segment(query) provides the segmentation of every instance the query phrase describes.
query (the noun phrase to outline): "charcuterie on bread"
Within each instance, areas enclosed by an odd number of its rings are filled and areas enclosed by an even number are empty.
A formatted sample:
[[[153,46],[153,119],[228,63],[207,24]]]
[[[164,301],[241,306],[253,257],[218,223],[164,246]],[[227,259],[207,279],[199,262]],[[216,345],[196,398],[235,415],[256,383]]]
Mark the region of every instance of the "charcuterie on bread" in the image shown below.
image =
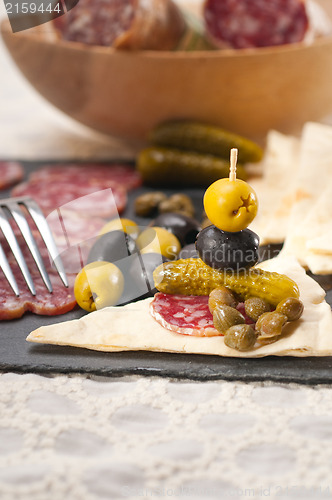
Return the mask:
[[[143,350],[148,351],[203,354],[236,357],[259,357],[271,355],[282,356],[327,356],[332,355],[332,315],[330,307],[324,300],[325,292],[313,279],[309,277],[294,258],[284,259],[279,257],[265,262],[259,265],[260,269],[271,272],[276,272],[287,275],[298,284],[301,298],[304,305],[304,311],[300,321],[290,322],[286,325],[283,337],[277,342],[258,347],[249,351],[240,351],[230,348],[225,345],[223,336],[203,337],[184,335],[169,330],[160,325],[149,313],[149,308],[153,299],[149,298],[126,306],[105,308],[87,315],[80,319],[49,326],[42,327],[32,332],[26,339],[30,342],[60,345],[67,345],[96,350],[110,352]]]

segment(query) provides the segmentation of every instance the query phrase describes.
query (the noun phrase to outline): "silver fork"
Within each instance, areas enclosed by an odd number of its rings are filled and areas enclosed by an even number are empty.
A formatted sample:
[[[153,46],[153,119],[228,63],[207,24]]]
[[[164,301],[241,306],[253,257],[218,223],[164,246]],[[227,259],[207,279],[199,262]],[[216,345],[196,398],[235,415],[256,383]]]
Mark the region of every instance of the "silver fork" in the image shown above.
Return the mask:
[[[31,253],[46,287],[51,294],[53,290],[52,285],[47,271],[36,242],[24,213],[21,207],[25,207],[33,220],[45,244],[51,258],[64,285],[68,288],[68,280],[51,231],[47,222],[41,210],[35,201],[28,197],[20,197],[16,198],[0,199],[0,228],[15,258],[32,295],[36,295],[35,286],[29,270],[14,232],[11,227],[7,213],[14,219]],[[0,242],[0,267],[9,283],[16,296],[20,296],[20,291],[4,251]]]

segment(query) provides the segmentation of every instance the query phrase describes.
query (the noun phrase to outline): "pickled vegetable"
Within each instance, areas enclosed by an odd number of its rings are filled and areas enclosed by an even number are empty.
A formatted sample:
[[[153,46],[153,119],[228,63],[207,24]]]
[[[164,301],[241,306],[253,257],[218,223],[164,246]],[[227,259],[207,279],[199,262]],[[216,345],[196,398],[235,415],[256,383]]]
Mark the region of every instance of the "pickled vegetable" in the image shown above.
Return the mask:
[[[263,151],[261,147],[248,139],[215,126],[205,124],[193,121],[171,121],[159,125],[152,130],[149,137],[150,142],[155,145],[181,149],[219,156],[226,159],[229,157],[229,150],[236,147],[239,151],[239,162],[257,162],[261,160],[263,155]]]
[[[217,288],[216,288],[209,294],[209,298],[208,303],[211,314],[217,306],[222,305],[226,305],[235,309],[238,303],[233,294],[228,288],[222,286]]]
[[[240,273],[228,272],[224,272],[213,269],[207,265],[200,259],[183,259],[165,263],[155,270],[153,275],[156,287],[160,292],[173,294],[194,295],[209,295],[213,289],[219,286],[225,286],[235,293],[238,294],[243,301],[248,298],[254,296],[262,298],[274,306],[278,305],[280,301],[288,297],[299,298],[299,290],[297,285],[293,280],[286,276],[275,272],[269,272],[256,268],[252,268]]]
[[[225,345],[231,348],[241,351],[245,351],[249,350],[253,348],[256,341],[257,336],[253,328],[250,325],[240,324],[231,327],[225,332],[224,341]]]
[[[287,316],[288,321],[294,321],[298,320],[301,316],[303,312],[304,308],[303,303],[299,300],[295,298],[289,297],[279,303],[276,309],[276,311]]]
[[[263,338],[261,339],[278,337],[282,334],[282,329],[287,322],[287,317],[283,314],[282,314],[275,311],[271,312],[267,312],[261,315],[256,323],[256,331],[258,335],[258,338]]]
[[[246,316],[247,315],[250,319],[251,318],[255,323],[261,315],[267,312],[270,312],[271,308],[269,303],[265,300],[262,299],[258,297],[250,297],[244,302]]]
[[[159,147],[151,147],[143,150],[139,155],[137,161],[137,169],[140,173],[144,183],[153,186],[159,186],[163,187],[168,186],[191,186],[206,187],[215,181],[223,177],[227,177],[229,173],[229,162],[209,155],[204,155],[193,152],[183,152],[176,149],[170,149]],[[237,167],[237,176],[241,179],[246,179],[247,176],[244,168],[239,165]]]
[[[245,319],[241,313],[236,309],[232,307],[228,306],[224,304],[218,304],[213,311],[213,322],[214,326],[220,333],[224,333],[232,326],[239,324],[245,324]]]

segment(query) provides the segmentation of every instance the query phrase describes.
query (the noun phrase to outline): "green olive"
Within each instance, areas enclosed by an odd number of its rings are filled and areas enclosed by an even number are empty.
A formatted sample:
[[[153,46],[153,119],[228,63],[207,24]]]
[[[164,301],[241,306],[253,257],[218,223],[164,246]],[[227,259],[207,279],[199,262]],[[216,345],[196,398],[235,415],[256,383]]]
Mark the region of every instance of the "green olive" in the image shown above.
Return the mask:
[[[275,311],[271,312],[267,312],[262,314],[258,319],[256,323],[256,330],[259,338],[270,338],[280,336],[282,332],[282,329],[287,322],[287,318],[285,315]]]
[[[227,178],[222,178],[211,184],[204,194],[204,208],[207,216],[216,227],[227,232],[238,232],[248,227],[257,214],[258,206],[257,196],[252,187],[243,180],[237,179],[232,181]]]
[[[226,305],[236,309],[237,302],[233,294],[227,287],[222,286],[214,289],[209,295],[209,299],[208,303],[211,314],[217,306],[222,305]]]
[[[276,309],[276,311],[287,316],[288,321],[295,321],[299,319],[303,313],[304,307],[303,303],[298,299],[293,297],[289,297],[281,301],[278,305]]]
[[[249,318],[251,318],[255,323],[258,319],[263,313],[270,312],[271,308],[268,302],[261,298],[257,297],[251,297],[246,300],[244,304],[245,306],[245,312]]]
[[[164,228],[158,227],[152,227],[146,229],[141,233],[137,239],[136,243],[142,254],[149,253],[158,253],[169,259],[173,259],[177,256],[181,249],[181,244],[177,237],[169,231]]]
[[[241,351],[245,351],[249,350],[253,348],[256,341],[257,336],[254,330],[250,325],[243,324],[239,324],[231,327],[226,331],[224,338],[224,343],[229,347]]]
[[[77,303],[83,309],[90,312],[109,306],[115,305],[121,297],[124,287],[124,278],[122,273],[118,267],[112,263],[103,261],[97,261],[86,265],[77,275],[74,284],[74,292]]]
[[[115,218],[104,225],[99,234],[99,237],[109,232],[116,230],[120,230],[131,236],[134,239],[136,239],[139,233],[139,227],[135,222],[130,219],[124,218]]]

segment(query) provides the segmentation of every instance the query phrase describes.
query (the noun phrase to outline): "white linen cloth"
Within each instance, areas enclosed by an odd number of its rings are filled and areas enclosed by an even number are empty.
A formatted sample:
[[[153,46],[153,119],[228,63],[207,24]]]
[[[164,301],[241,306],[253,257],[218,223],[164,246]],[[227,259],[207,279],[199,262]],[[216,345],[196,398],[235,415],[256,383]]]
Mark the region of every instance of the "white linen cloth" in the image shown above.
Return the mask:
[[[312,387],[263,383],[245,383],[217,381],[203,383],[143,377],[123,377],[117,379],[76,375],[47,377],[32,374],[22,375],[8,373],[0,376],[0,494],[1,500],[59,500],[64,498],[90,500],[177,498],[216,500],[224,498],[253,498],[310,499],[331,498],[332,426],[332,387]]]
[[[103,378],[80,375],[69,376],[2,373],[0,379],[0,500],[59,500],[65,498],[80,500],[105,500],[155,498],[183,498],[196,499],[247,498],[318,499],[332,497],[331,471],[332,457],[332,386],[311,387],[254,382],[249,384],[219,381],[201,383],[146,377]],[[119,141],[105,137],[75,123],[47,104],[29,87],[12,64],[1,44],[0,49],[0,159],[104,159],[112,157],[132,157],[132,151]],[[0,354],[1,350],[1,327],[0,323]]]

